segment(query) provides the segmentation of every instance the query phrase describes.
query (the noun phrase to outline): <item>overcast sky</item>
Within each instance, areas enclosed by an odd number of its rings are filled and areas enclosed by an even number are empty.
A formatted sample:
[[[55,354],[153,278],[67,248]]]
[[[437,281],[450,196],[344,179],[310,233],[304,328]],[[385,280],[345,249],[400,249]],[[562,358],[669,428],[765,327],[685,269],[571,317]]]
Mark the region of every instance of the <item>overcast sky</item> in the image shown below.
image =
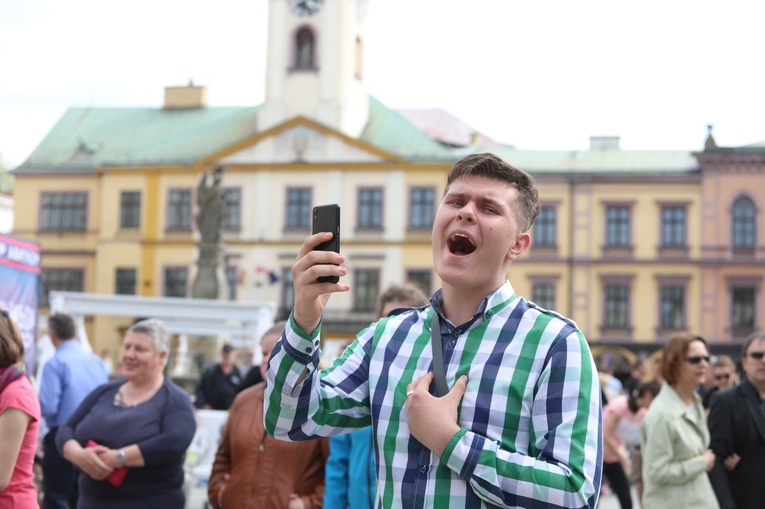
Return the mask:
[[[765,140],[765,74],[763,66],[765,3],[760,0],[644,0],[640,2],[579,0],[370,0],[367,20],[365,79],[368,91],[393,108],[442,107],[492,138],[525,149],[587,149],[590,135],[619,135],[624,149],[702,149],[707,124],[714,124],[718,145],[737,146]],[[0,0],[0,151],[4,165],[11,169],[24,161],[68,107],[161,107],[165,86],[193,83],[207,87],[208,106],[259,105],[264,98],[267,18],[267,0],[135,0]]]

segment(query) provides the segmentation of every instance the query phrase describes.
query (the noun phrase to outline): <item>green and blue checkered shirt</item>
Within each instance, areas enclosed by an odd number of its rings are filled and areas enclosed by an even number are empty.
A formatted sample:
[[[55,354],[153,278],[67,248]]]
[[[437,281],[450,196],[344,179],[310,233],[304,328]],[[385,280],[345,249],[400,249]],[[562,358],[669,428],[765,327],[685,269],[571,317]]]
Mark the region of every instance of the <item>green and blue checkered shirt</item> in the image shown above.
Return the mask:
[[[595,508],[600,487],[602,464],[602,425],[600,388],[596,369],[584,336],[571,321],[516,296],[509,281],[485,299],[470,322],[455,327],[440,314],[442,292],[434,294],[431,305],[382,319],[360,333],[356,340],[330,368],[318,372],[320,327],[310,334],[300,330],[291,318],[270,359],[265,400],[265,424],[269,433],[284,440],[302,440],[336,435],[372,425],[377,459],[377,506],[387,508],[481,508],[486,507]],[[467,388],[459,408],[460,432],[453,437],[440,458],[410,436],[404,407],[407,383],[433,370],[430,327],[434,312],[439,312],[447,383],[451,388],[460,376],[468,375]]]

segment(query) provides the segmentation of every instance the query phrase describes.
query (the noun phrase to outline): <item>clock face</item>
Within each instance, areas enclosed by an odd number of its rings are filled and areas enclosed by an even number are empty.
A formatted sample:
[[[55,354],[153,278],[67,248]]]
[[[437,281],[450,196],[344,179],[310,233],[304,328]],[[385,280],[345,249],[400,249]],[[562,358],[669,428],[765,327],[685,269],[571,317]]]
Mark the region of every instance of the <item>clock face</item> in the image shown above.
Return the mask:
[[[290,8],[297,16],[304,17],[312,15],[319,11],[324,1],[325,0],[288,0]]]

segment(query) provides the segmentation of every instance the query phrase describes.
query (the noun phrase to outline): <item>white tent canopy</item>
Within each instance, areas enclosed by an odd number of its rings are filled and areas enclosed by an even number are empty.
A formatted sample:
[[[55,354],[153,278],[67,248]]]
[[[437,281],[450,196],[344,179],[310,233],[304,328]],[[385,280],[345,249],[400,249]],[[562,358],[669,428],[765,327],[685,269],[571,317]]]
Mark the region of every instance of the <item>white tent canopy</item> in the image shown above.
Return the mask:
[[[126,316],[137,318],[156,318],[163,321],[169,333],[182,335],[213,336],[219,339],[224,338],[236,346],[248,346],[256,344],[262,335],[273,325],[276,312],[276,304],[271,302],[246,302],[200,299],[80,293],[82,292],[51,291],[49,297],[51,313],[60,312],[70,314],[79,325],[85,315],[97,315]],[[80,336],[82,343],[89,344],[87,337]],[[84,327],[78,327],[80,334],[85,335]]]

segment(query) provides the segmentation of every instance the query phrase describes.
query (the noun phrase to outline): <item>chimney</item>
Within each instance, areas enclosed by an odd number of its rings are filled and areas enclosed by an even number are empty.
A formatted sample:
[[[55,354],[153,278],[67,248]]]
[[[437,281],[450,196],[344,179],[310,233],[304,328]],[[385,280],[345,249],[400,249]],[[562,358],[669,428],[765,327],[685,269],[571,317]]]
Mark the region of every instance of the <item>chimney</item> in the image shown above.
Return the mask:
[[[620,136],[590,136],[590,150],[619,150],[619,146]]]
[[[164,109],[192,109],[205,107],[206,99],[206,88],[202,86],[196,86],[190,81],[188,86],[171,86],[165,87],[165,92]]]

